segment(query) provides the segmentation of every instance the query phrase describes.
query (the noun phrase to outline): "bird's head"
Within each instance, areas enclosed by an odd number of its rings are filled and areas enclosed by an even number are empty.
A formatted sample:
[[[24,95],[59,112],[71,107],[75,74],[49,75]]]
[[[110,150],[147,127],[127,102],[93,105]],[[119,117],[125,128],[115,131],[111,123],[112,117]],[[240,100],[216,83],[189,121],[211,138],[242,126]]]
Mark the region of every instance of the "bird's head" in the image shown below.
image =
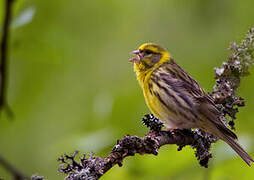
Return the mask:
[[[138,57],[131,58],[130,61],[134,63],[137,70],[141,71],[150,69],[160,65],[161,64],[167,61],[169,61],[170,57],[170,55],[167,50],[166,50],[160,46],[154,43],[144,43],[146,44],[142,44],[137,50],[131,52],[131,54],[133,54],[137,56]]]

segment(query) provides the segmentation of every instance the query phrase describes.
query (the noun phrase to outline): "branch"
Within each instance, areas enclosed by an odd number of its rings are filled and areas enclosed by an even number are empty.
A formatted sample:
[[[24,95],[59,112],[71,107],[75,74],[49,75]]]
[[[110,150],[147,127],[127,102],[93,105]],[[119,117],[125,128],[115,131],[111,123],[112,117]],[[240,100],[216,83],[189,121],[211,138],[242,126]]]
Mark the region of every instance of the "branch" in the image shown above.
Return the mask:
[[[213,90],[212,95],[216,104],[217,104],[223,115],[221,120],[227,120],[228,115],[231,119],[229,122],[230,128],[235,129],[234,125],[234,121],[236,118],[236,113],[238,112],[238,108],[245,106],[245,102],[243,98],[235,94],[240,85],[241,79],[243,77],[249,75],[249,67],[254,64],[254,27],[250,29],[246,35],[246,38],[238,45],[233,41],[228,49],[232,51],[232,55],[228,58],[228,62],[223,62],[221,68],[215,68],[216,83]]]
[[[150,154],[157,155],[160,147],[167,144],[175,144],[179,146],[178,151],[180,151],[184,146],[189,145],[196,149],[195,154],[201,166],[207,167],[208,160],[213,156],[209,153],[211,142],[217,141],[213,137],[206,134],[205,136],[201,134],[201,131],[182,130],[176,130],[168,131],[161,130],[157,131],[151,131],[142,138],[135,136],[126,135],[121,139],[117,141],[117,145],[114,146],[111,152],[107,157],[103,158],[99,157],[95,157],[91,154],[88,158],[84,155],[80,158],[80,162],[77,162],[75,159],[79,152],[76,152],[70,156],[68,155],[62,156],[59,160],[63,163],[60,168],[60,172],[68,174],[65,180],[81,179],[85,179],[94,180],[99,178],[109,170],[116,164],[122,166],[123,159],[129,156],[133,156],[136,154],[144,155],[145,154]],[[149,121],[155,119],[157,119],[150,115],[146,115],[146,117],[151,117],[154,119],[145,119],[145,121]]]
[[[2,38],[0,44],[1,55],[0,56],[0,111],[4,109],[4,107],[9,117],[13,117],[13,114],[7,103],[7,90],[6,92],[7,86],[7,69],[8,49],[9,27],[11,19],[12,10],[13,0],[6,0],[5,3],[5,11],[3,23],[3,28],[2,33],[3,31]],[[17,180],[29,179],[29,177],[25,175],[17,169],[6,160],[2,157],[0,155],[0,163],[7,171],[11,173],[14,179]]]
[[[7,100],[7,68],[8,50],[8,46],[9,30],[11,19],[12,11],[12,7],[14,0],[6,0],[5,3],[5,13],[3,23],[2,38],[0,46],[1,51],[0,62],[0,110],[1,110],[5,109],[9,117],[13,117],[13,113],[8,105]]]
[[[12,175],[14,180],[19,180],[30,179],[29,176],[26,175],[21,172],[12,165],[6,160],[2,157],[0,155],[0,164]]]
[[[141,138],[136,136],[131,136],[127,135],[123,138],[117,141],[117,143],[108,156],[104,158],[91,155],[87,157],[84,155],[80,157],[80,161],[76,161],[78,153],[77,151],[72,155],[65,155],[58,159],[61,163],[59,170],[62,173],[67,174],[66,180],[74,180],[85,179],[94,180],[98,179],[115,165],[122,166],[123,159],[129,156],[133,156],[136,154],[152,154],[157,155],[160,147],[167,144],[175,144],[179,146],[177,150],[181,150],[184,146],[189,145],[195,149],[195,155],[198,160],[200,165],[204,167],[208,167],[208,161],[212,156],[210,152],[209,152],[211,144],[216,142],[217,138],[209,134],[197,129],[195,130],[177,130],[165,131],[161,130],[162,124],[159,120],[152,115],[145,115],[143,122],[151,131]],[[232,51],[232,55],[228,59],[228,61],[223,63],[221,68],[215,68],[215,73],[216,83],[211,94],[214,99],[215,104],[217,105],[222,114],[221,119],[226,123],[229,116],[230,118],[229,124],[232,129],[234,129],[234,123],[235,117],[239,107],[243,107],[245,104],[243,98],[237,96],[236,91],[240,85],[241,78],[249,74],[248,71],[249,66],[254,64],[254,27],[248,31],[245,39],[238,46],[236,43],[232,43],[229,49]]]

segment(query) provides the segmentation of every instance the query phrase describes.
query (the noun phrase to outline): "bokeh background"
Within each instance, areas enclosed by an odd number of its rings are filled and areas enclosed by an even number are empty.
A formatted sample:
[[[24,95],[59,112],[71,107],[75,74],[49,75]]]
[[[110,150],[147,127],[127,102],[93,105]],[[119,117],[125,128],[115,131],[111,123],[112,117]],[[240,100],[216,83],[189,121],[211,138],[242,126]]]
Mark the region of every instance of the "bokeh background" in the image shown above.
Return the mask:
[[[8,102],[15,113],[15,120],[9,120],[4,113],[0,117],[0,154],[21,170],[29,175],[37,173],[49,179],[61,179],[65,177],[57,172],[59,164],[56,160],[60,155],[78,150],[84,153],[94,152],[98,155],[105,156],[116,142],[120,138],[127,134],[143,136],[148,130],[141,123],[140,119],[149,111],[145,105],[142,93],[135,78],[132,65],[128,60],[130,56],[129,52],[136,49],[143,42],[155,42],[161,44],[169,50],[177,62],[193,76],[207,91],[211,91],[214,84],[214,77],[213,68],[220,65],[230,54],[227,49],[231,41],[240,41],[249,28],[254,25],[254,0],[239,1],[235,0],[158,0],[154,1],[140,0],[130,0],[126,1],[114,0],[77,0],[73,1],[55,0],[15,0],[14,15],[11,31],[11,41],[10,45]],[[235,155],[225,143],[220,142],[213,146],[213,158],[208,169],[200,167],[191,148],[187,147],[178,153],[175,145],[161,147],[158,156],[148,155],[131,157],[124,160],[123,167],[115,167],[101,178],[105,180],[119,179],[123,180],[130,179],[150,180],[155,179],[174,179],[219,180],[250,179],[254,177],[253,168],[249,168],[240,158]],[[239,94],[246,99],[246,107],[242,108],[237,116],[236,126],[240,141],[249,153],[254,156],[254,109],[254,68],[250,68],[252,75],[243,79],[240,89]],[[4,169],[0,167],[0,177],[6,179],[12,178]],[[2,23],[4,1],[0,1],[0,15]]]

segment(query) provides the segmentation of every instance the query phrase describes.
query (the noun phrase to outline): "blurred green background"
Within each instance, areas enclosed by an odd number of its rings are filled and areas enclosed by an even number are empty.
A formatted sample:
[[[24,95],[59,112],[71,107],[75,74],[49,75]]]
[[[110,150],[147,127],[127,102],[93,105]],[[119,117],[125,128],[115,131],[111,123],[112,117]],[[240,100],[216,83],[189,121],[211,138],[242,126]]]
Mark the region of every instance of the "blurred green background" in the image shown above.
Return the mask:
[[[13,121],[2,115],[0,120],[0,154],[24,172],[31,175],[37,173],[49,179],[61,179],[65,177],[57,172],[58,164],[56,160],[60,155],[78,150],[84,153],[94,152],[98,155],[105,156],[110,150],[117,140],[127,134],[142,136],[149,130],[142,125],[140,120],[144,114],[149,112],[144,102],[143,96],[134,74],[132,64],[127,61],[130,57],[129,52],[136,49],[139,45],[145,42],[155,42],[161,44],[169,50],[177,62],[193,76],[207,91],[211,91],[214,81],[213,67],[220,66],[230,54],[227,49],[231,41],[239,42],[250,27],[254,25],[254,0],[239,1],[235,0],[136,0],[121,1],[117,0],[77,0],[73,1],[53,0],[16,0],[11,35],[9,67],[9,77],[8,100],[17,117]],[[103,180],[120,179],[139,179],[143,180],[162,179],[197,179],[216,180],[251,179],[254,175],[253,168],[249,168],[225,143],[220,142],[213,146],[213,158],[208,169],[200,167],[191,148],[187,147],[178,153],[175,145],[161,147],[158,156],[147,155],[143,156],[138,155],[125,159],[122,168],[116,166],[103,176]],[[242,108],[237,116],[236,126],[240,141],[249,153],[254,157],[254,123],[253,119],[254,95],[254,69],[251,68],[252,75],[243,79],[239,94],[246,99],[246,107]],[[6,179],[12,178],[4,169],[0,168],[0,177]],[[2,23],[4,1],[0,1],[0,15]]]

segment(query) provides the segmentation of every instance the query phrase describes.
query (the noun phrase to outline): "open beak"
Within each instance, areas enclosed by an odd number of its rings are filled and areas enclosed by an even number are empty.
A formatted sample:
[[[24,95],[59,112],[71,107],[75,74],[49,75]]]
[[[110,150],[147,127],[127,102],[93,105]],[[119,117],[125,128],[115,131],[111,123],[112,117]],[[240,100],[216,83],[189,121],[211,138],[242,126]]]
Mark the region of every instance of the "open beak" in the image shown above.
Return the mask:
[[[140,49],[133,51],[132,50],[131,54],[136,55],[138,56],[136,57],[132,58],[128,61],[135,63],[138,62],[142,59],[142,55],[139,50]]]
[[[141,52],[138,50],[134,50],[136,51],[132,51],[131,54],[137,55]]]

